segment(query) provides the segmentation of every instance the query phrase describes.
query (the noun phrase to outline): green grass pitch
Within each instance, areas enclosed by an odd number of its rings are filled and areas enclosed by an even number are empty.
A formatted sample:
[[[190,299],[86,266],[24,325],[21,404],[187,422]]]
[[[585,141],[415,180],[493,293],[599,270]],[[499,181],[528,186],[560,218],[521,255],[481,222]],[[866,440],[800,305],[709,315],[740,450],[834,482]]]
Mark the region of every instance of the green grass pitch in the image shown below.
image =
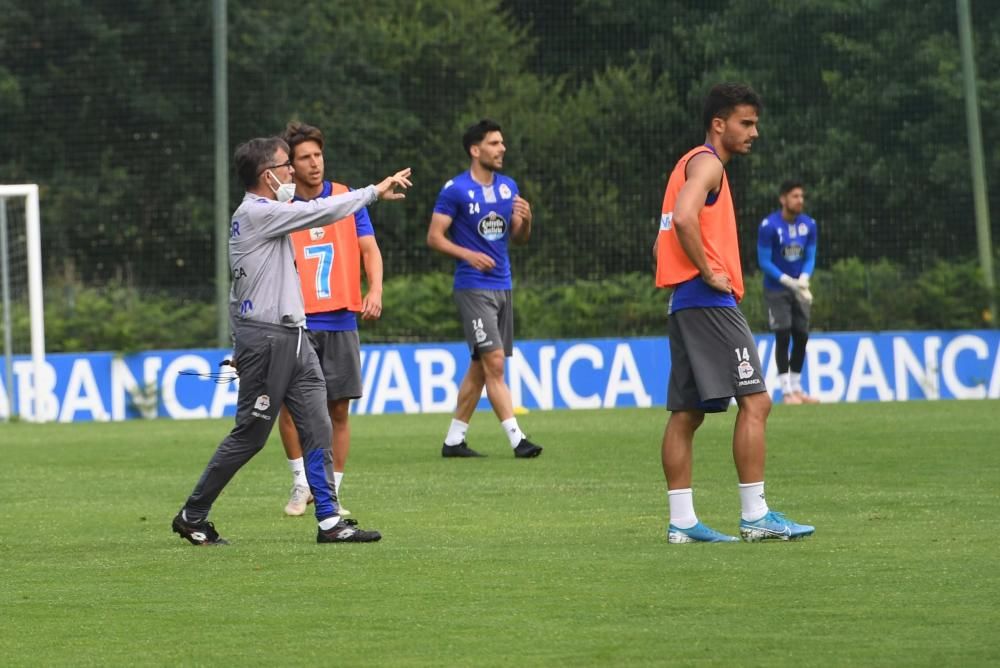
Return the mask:
[[[538,460],[515,460],[492,413],[477,413],[468,440],[490,457],[478,460],[441,460],[438,451],[449,416],[368,416],[353,418],[354,443],[342,499],[363,525],[385,534],[379,545],[316,545],[313,518],[286,518],[282,512],[290,476],[275,432],[266,448],[240,472],[216,504],[211,518],[232,546],[196,549],[171,533],[169,523],[232,421],[166,421],[63,425],[0,424],[0,663],[6,666],[71,665],[172,665],[571,666],[604,665],[972,666],[1000,664],[1000,402],[996,401],[941,402],[775,407],[769,424],[768,499],[772,507],[818,528],[814,537],[794,544],[667,545],[667,501],[658,456],[665,414],[662,409],[532,412],[520,422],[545,451]],[[739,504],[729,447],[734,411],[707,419],[695,446],[695,503],[700,519],[720,530],[736,532]]]

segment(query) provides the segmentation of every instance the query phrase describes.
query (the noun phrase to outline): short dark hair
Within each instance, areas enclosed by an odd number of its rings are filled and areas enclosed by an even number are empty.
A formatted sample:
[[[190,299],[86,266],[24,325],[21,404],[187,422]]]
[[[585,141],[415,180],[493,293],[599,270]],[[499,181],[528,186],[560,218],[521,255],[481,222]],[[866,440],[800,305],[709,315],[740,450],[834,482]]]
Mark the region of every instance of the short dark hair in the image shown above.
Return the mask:
[[[783,196],[795,189],[800,188],[804,188],[803,182],[797,179],[788,179],[783,182],[780,186],[779,191],[779,196]]]
[[[238,146],[234,153],[234,161],[237,174],[243,186],[247,189],[253,188],[257,183],[260,173],[272,162],[275,153],[279,148],[288,151],[288,144],[279,137],[267,137],[265,138],[254,138]]]
[[[710,131],[713,118],[727,119],[737,105],[751,105],[759,112],[762,107],[762,102],[760,97],[749,85],[737,83],[722,83],[712,87],[705,99],[703,110],[703,121],[705,132]]]
[[[464,150],[471,156],[471,147],[476,144],[479,144],[489,132],[502,132],[501,126],[496,121],[489,119],[483,119],[478,122],[468,127],[462,138]]]
[[[321,150],[324,148],[324,136],[321,130],[316,127],[297,121],[292,121],[288,123],[282,135],[282,139],[289,145],[289,155],[292,159],[296,147],[301,144],[307,141],[312,141],[316,142]]]

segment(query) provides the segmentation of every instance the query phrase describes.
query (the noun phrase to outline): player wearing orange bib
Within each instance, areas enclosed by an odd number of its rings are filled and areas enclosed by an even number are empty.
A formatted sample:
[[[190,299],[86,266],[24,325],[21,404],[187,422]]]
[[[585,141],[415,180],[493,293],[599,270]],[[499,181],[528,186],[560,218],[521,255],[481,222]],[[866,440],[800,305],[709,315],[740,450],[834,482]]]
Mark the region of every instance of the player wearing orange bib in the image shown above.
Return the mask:
[[[737,542],[737,537],[720,533],[701,523],[694,512],[692,485],[693,438],[706,413],[725,411],[734,396],[739,407],[731,447],[738,474],[741,505],[740,536],[747,541],[800,538],[812,534],[815,528],[795,523],[770,510],[764,497],[765,425],[771,406],[752,333],[737,305],[744,293],[734,206],[724,166],[734,154],[748,154],[756,136],[760,99],[750,87],[739,84],[722,84],[712,87],[704,105],[705,144],[686,152],[671,172],[664,197],[658,236],[654,248],[657,286],[672,289],[669,305],[668,330],[671,360],[667,407],[670,412],[661,447],[663,471],[667,482],[670,518],[667,534],[669,543],[714,542]]]
[[[382,259],[367,209],[363,208],[354,214],[320,227],[303,230],[289,236],[294,251],[305,307],[308,336],[319,357],[326,384],[328,409],[332,424],[332,447],[335,488],[339,492],[350,447],[349,401],[362,395],[360,348],[356,313],[364,319],[380,318],[383,269]],[[290,123],[283,136],[290,148],[298,199],[308,200],[333,196],[350,191],[347,186],[324,180],[323,135],[319,129],[302,123]],[[311,498],[306,484],[298,431],[287,411],[282,410],[279,422],[279,430],[293,476],[290,498],[285,508],[286,515],[301,516]],[[368,280],[368,293],[362,297],[360,276],[362,264]],[[351,514],[341,506],[341,515]]]

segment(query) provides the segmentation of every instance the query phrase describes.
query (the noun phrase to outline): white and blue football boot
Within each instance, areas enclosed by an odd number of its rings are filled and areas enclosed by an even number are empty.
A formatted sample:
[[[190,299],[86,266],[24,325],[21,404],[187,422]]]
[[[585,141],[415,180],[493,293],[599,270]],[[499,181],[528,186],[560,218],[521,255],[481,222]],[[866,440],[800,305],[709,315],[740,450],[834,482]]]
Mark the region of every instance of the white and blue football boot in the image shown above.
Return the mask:
[[[741,520],[739,529],[741,538],[747,542],[757,542],[765,540],[794,540],[814,534],[815,526],[798,524],[788,519],[781,513],[774,511],[769,511],[764,517],[752,522]]]
[[[714,530],[699,521],[694,527],[683,529],[678,528],[671,524],[669,525],[667,533],[668,543],[678,544],[683,543],[712,542],[739,542],[739,539],[734,536],[727,535]]]

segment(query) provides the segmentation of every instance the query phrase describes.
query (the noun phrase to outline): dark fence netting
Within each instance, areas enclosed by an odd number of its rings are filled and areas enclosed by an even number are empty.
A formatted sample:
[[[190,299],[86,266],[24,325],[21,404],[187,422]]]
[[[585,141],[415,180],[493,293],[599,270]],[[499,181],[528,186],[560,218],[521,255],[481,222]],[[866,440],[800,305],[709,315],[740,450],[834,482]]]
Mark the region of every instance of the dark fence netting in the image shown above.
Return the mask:
[[[415,186],[401,205],[376,204],[371,211],[385,263],[384,317],[360,327],[368,341],[442,340],[461,337],[450,290],[452,262],[426,248],[427,227],[438,192],[445,181],[469,167],[460,142],[464,127],[485,116],[500,122],[508,149],[504,172],[516,180],[535,213],[534,235],[528,246],[512,248],[518,337],[663,335],[667,294],[653,288],[651,252],[667,175],[680,155],[702,141],[701,100],[713,82],[746,81],[762,95],[761,135],[750,156],[735,158],[728,170],[737,206],[748,294],[743,305],[754,329],[766,329],[756,257],[757,224],[777,206],[778,184],[791,177],[805,183],[806,211],[819,222],[820,238],[814,285],[814,324],[819,330],[988,327],[992,317],[978,259],[955,4],[868,0],[832,2],[769,0],[562,0],[466,0],[279,3],[257,1],[228,2],[229,152],[249,137],[277,134],[294,118],[325,131],[327,178],[363,187],[403,166],[412,166]],[[215,345],[212,3],[154,0],[0,0],[0,182],[40,184],[48,350],[113,349]],[[973,2],[974,39],[990,208],[1000,216],[1000,16],[988,2]],[[231,209],[242,197],[234,175],[229,182]]]

